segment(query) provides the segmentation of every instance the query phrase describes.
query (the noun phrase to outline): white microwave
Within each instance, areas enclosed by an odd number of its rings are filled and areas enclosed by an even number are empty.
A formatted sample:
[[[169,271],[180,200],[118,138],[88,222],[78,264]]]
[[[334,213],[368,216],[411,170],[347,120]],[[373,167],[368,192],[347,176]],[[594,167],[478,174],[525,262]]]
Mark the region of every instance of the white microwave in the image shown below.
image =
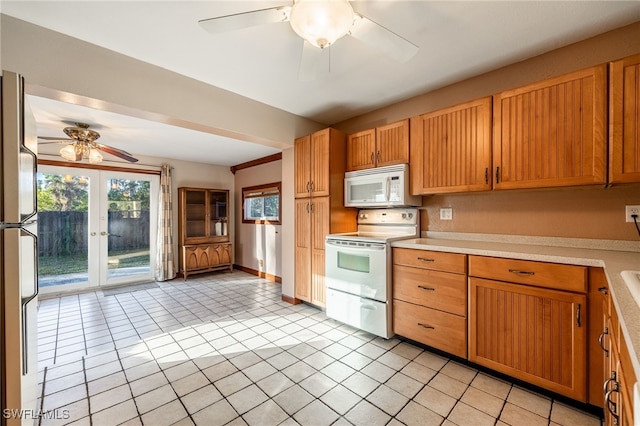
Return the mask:
[[[365,207],[369,208],[376,207],[411,206],[422,206],[422,197],[410,195],[409,186],[409,164],[401,164],[349,172],[345,173],[344,185],[345,189],[345,207]]]

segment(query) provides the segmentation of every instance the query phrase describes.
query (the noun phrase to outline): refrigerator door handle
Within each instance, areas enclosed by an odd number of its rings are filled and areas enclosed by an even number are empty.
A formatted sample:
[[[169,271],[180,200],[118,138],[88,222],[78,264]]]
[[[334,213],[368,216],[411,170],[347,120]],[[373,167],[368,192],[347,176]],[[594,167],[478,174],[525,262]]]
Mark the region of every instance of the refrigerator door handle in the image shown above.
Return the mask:
[[[29,371],[28,364],[29,357],[28,348],[28,320],[27,309],[29,303],[37,297],[39,291],[38,282],[38,247],[36,235],[23,228],[22,227],[21,233],[32,238],[34,247],[34,275],[33,280],[34,286],[33,293],[30,295],[21,299],[22,317],[22,374],[27,375]]]
[[[32,206],[32,209],[30,213],[22,215],[21,220],[25,221],[32,217],[36,215],[37,211],[37,191],[35,187],[36,178],[37,174],[37,155],[23,144],[22,144],[20,148],[20,152],[32,156],[32,170],[34,182]]]

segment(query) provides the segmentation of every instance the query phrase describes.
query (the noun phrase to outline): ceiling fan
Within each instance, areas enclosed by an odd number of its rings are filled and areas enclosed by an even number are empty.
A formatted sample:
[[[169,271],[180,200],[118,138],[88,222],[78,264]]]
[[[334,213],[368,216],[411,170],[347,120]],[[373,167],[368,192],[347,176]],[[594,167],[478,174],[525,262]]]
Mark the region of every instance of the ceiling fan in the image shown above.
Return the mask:
[[[354,11],[349,1],[345,0],[294,0],[292,5],[257,10],[200,20],[199,24],[210,33],[219,33],[272,23],[289,22],[294,32],[304,39],[299,72],[299,79],[313,79],[316,70],[326,63],[328,72],[328,55],[322,55],[323,51],[345,35],[355,38],[401,63],[407,62],[416,54],[419,48],[413,43],[362,15]]]
[[[41,143],[66,143],[71,142],[60,150],[60,155],[67,160],[72,161],[81,161],[86,158],[92,164],[101,162],[104,159],[100,152],[102,151],[130,162],[135,162],[139,161],[126,151],[94,142],[101,136],[98,132],[89,128],[89,124],[79,122],[75,122],[74,126],[66,127],[62,130],[69,138],[48,137],[38,136],[38,138],[46,142],[38,142]]]

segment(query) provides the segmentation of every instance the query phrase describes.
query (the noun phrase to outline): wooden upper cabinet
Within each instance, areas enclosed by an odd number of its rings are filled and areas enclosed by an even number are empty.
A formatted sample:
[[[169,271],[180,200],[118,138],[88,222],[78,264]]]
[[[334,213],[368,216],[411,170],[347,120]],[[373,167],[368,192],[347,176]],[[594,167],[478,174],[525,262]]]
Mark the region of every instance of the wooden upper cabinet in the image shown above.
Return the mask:
[[[311,174],[310,170],[311,166],[311,135],[306,136],[295,139],[294,144],[294,154],[295,160],[294,164],[295,188],[295,198],[308,197],[310,190],[310,178]]]
[[[493,176],[495,189],[551,187],[606,183],[606,114],[607,108],[606,65],[601,65],[494,95],[494,130],[493,151],[494,171]]]
[[[610,90],[609,94],[610,104],[610,140],[609,149],[610,183],[640,182],[640,54],[610,64]]]
[[[409,163],[409,120],[403,120],[386,125],[348,135],[347,142],[347,171],[352,171],[376,167],[386,166],[398,164],[405,164]]]
[[[376,128],[376,167],[386,166],[398,164],[405,164],[409,163],[409,119],[404,120]]]
[[[491,190],[491,125],[492,121],[491,97],[486,97],[477,100],[415,117],[411,119],[411,144],[412,156],[410,164],[410,170],[412,178],[411,194],[427,194],[451,192],[482,191]]]
[[[331,194],[331,179],[333,171],[340,171],[344,174],[344,153],[343,155],[345,135],[336,129],[328,128],[306,136],[296,139],[294,144],[295,166],[295,197],[326,196]],[[332,156],[343,165],[339,167],[332,163]]]
[[[370,129],[348,135],[347,142],[347,170],[352,171],[376,167],[375,166],[375,153],[376,149],[375,138],[375,129]]]

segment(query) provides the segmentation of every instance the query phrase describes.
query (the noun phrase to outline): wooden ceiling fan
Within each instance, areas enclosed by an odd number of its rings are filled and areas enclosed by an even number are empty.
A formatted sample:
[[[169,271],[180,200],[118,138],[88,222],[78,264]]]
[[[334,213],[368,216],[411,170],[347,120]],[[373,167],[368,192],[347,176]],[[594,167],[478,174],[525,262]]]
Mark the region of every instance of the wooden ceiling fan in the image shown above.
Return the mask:
[[[328,72],[328,55],[322,55],[323,51],[344,36],[348,35],[359,40],[382,53],[402,63],[409,61],[417,52],[419,48],[413,43],[381,25],[354,11],[349,1],[345,0],[294,0],[292,5],[257,10],[205,19],[199,21],[200,26],[212,34],[242,29],[265,24],[288,22],[296,34],[304,39],[299,71],[299,78],[303,80],[313,79],[317,70],[325,65]]]
[[[89,124],[79,122],[75,122],[73,126],[66,127],[62,130],[69,138],[38,136],[41,144],[52,143],[69,143],[60,150],[60,155],[64,158],[70,161],[81,161],[86,158],[90,163],[97,163],[101,162],[103,158],[99,151],[105,152],[130,162],[137,162],[138,160],[129,153],[123,150],[98,143],[95,141],[101,136],[98,132],[89,128]]]

